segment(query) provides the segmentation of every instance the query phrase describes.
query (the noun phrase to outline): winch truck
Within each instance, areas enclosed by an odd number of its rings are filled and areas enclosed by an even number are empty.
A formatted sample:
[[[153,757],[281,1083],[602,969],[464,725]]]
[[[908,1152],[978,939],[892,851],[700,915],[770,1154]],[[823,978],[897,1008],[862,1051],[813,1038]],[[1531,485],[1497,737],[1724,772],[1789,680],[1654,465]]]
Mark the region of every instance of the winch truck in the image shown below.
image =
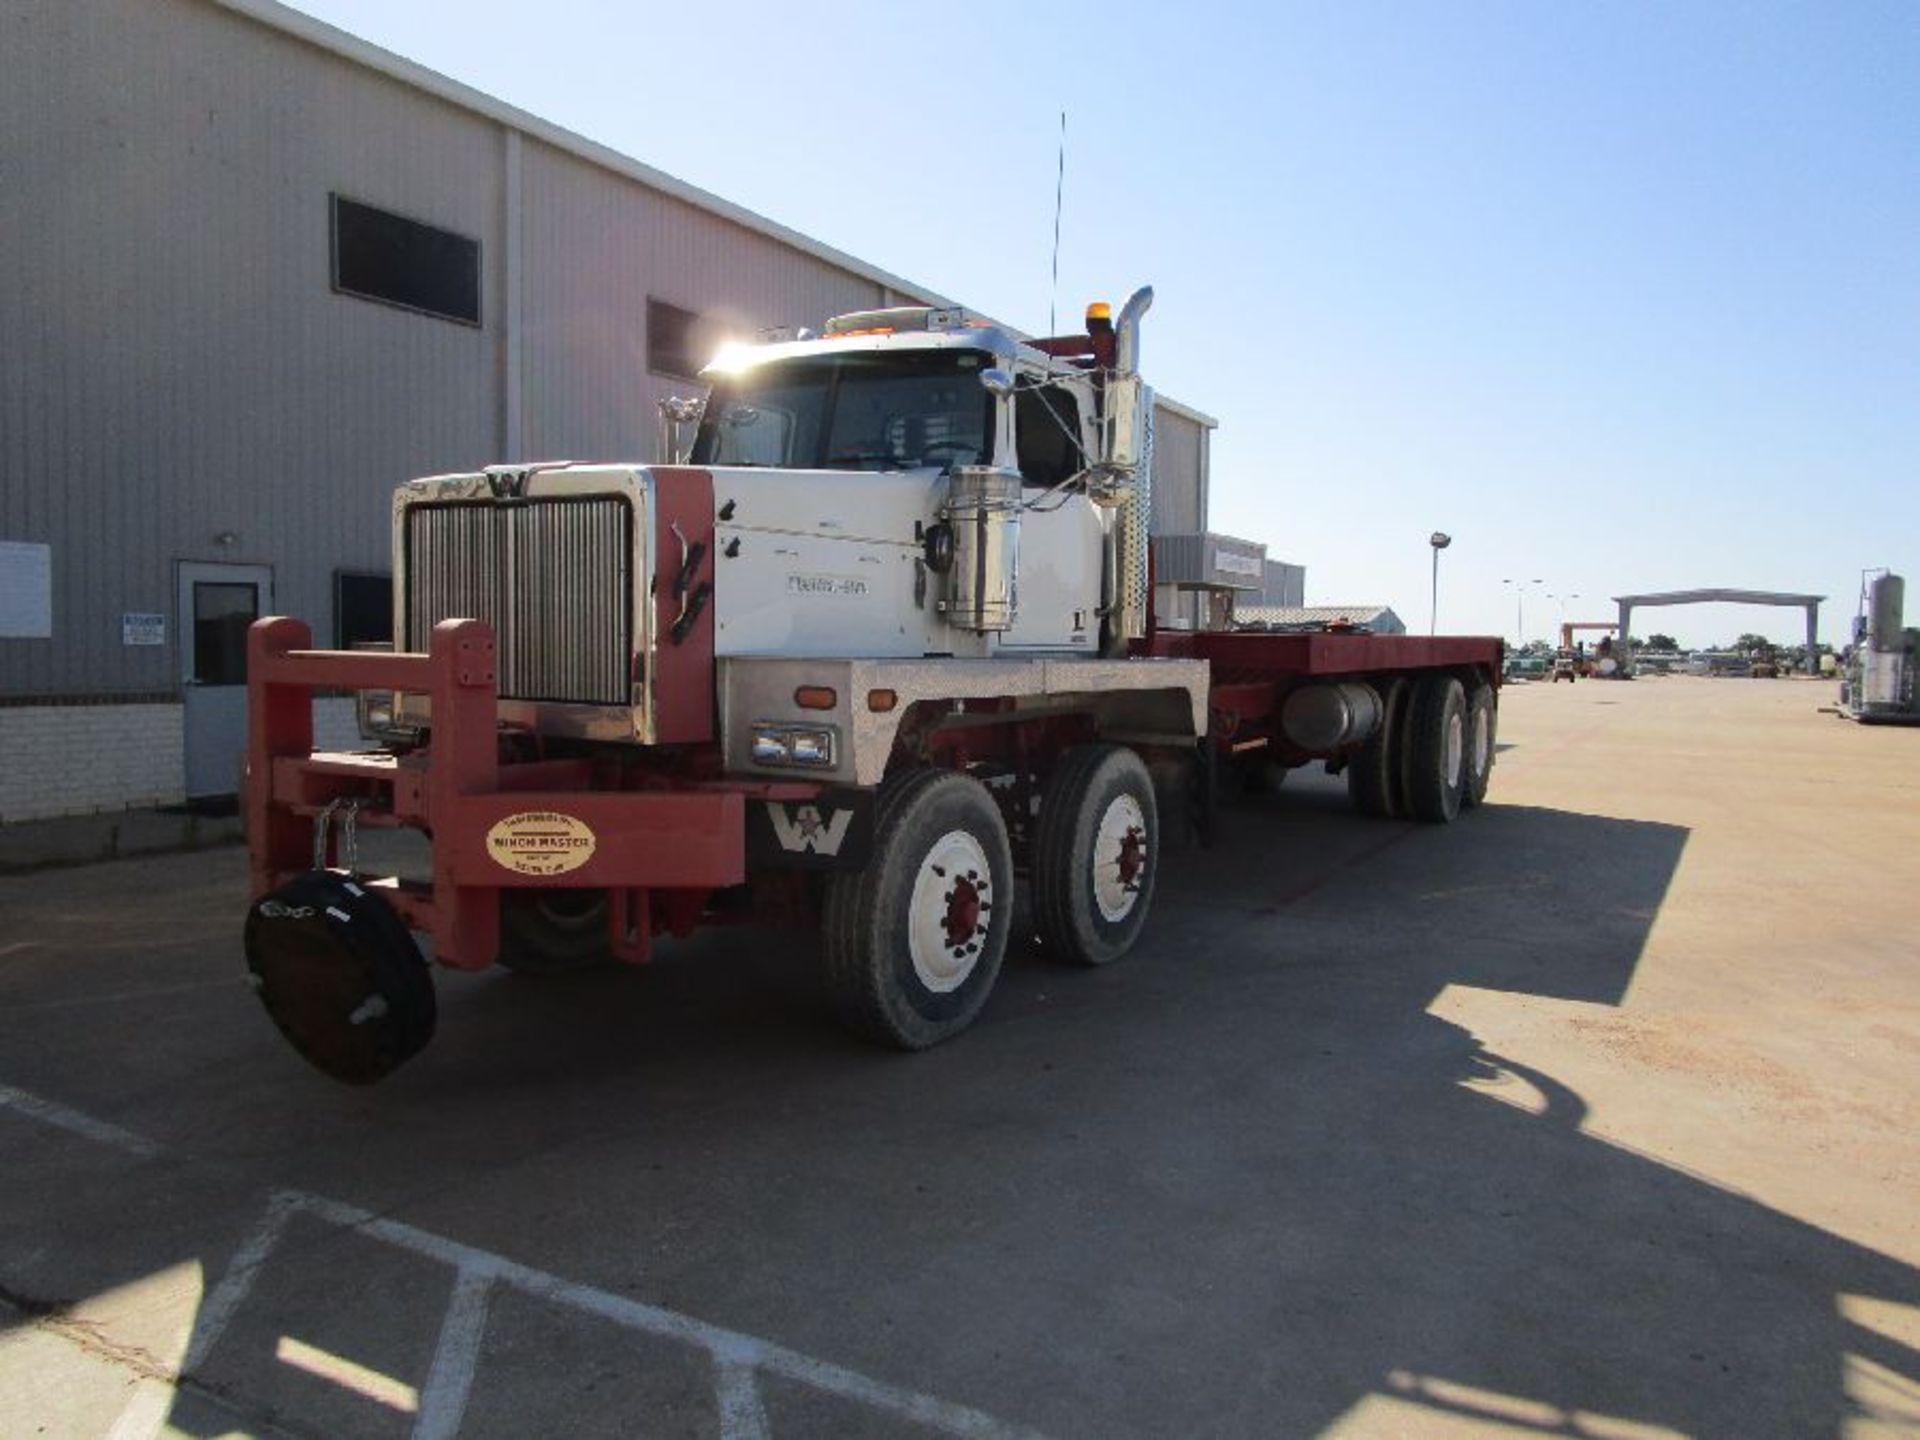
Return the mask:
[[[264,618],[249,633],[247,805],[253,896],[244,935],[250,976],[271,1018],[307,1061],[347,1083],[377,1081],[423,1047],[435,1027],[434,986],[417,935],[440,967],[542,970],[649,958],[657,937],[740,920],[816,926],[826,993],[846,1024],[876,1041],[916,1050],[955,1035],[977,1016],[999,973],[1024,889],[1032,939],[1059,961],[1101,966],[1133,947],[1149,916],[1166,828],[1208,818],[1218,770],[1327,762],[1364,813],[1446,823],[1486,795],[1503,646],[1494,638],[1161,629],[1154,621],[1150,532],[1154,400],[1138,370],[1145,288],[1120,309],[1090,306],[1085,334],[1030,340],[955,308],[882,309],[724,349],[705,373],[707,399],[662,406],[662,464],[511,464],[402,484],[393,498],[394,649],[319,651],[298,619]],[[406,827],[431,837],[429,876],[377,875],[356,869],[360,829]],[[311,698],[326,689],[357,692],[366,751],[315,752]]]

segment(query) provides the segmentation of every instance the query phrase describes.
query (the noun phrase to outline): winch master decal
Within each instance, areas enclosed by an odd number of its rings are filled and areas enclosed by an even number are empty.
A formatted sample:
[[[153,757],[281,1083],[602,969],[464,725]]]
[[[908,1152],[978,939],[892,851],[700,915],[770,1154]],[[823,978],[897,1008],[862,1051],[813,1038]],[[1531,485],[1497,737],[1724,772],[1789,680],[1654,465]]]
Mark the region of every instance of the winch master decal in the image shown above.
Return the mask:
[[[583,866],[593,857],[597,842],[594,831],[578,818],[557,812],[531,811],[512,814],[495,823],[487,832],[487,851],[493,860],[506,869],[528,876],[549,876],[567,873]]]

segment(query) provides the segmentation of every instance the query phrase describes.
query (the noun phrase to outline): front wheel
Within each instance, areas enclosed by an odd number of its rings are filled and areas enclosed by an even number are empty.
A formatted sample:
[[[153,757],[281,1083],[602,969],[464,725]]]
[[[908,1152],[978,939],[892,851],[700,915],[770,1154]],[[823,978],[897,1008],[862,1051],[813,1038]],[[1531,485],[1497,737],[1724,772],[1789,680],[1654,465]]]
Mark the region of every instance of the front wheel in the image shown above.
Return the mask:
[[[1100,965],[1117,959],[1132,947],[1144,927],[1151,904],[1160,851],[1159,819],[1151,776],[1136,752],[1118,745],[1088,745],[1066,752],[1043,796],[1032,856],[1033,909],[1043,951],[1078,964]]]
[[[501,894],[501,941],[497,962],[515,973],[539,976],[565,974],[613,965],[614,957],[608,933],[607,895],[604,890],[557,888],[502,889]]]
[[[923,1050],[967,1028],[983,1006],[1003,964],[1013,897],[1012,861],[1006,827],[986,788],[964,775],[931,769],[905,772],[886,781],[878,795],[872,863],[865,869],[831,877],[823,911],[823,963],[829,999],[844,1025],[865,1038],[907,1050]]]

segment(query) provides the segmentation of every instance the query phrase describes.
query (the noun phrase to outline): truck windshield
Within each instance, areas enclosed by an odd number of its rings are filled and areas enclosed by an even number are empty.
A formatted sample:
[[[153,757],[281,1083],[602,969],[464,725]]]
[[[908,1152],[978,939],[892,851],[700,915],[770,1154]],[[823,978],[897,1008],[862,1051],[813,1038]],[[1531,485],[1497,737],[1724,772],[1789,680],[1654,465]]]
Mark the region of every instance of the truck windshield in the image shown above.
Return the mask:
[[[991,458],[993,397],[978,381],[990,358],[983,352],[944,350],[915,352],[869,352],[777,362],[715,381],[691,456],[695,465],[884,470],[983,463]]]

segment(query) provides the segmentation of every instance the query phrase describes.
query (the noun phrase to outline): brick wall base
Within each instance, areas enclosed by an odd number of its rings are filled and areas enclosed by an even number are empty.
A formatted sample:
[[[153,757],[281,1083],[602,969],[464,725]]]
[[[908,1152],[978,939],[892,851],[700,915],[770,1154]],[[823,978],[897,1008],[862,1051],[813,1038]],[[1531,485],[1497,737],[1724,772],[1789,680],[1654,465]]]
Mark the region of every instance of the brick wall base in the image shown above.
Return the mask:
[[[0,824],[180,804],[184,799],[184,707],[177,703],[0,706]],[[361,747],[352,698],[329,697],[314,701],[316,749],[353,749]]]
[[[183,706],[171,703],[113,705],[36,705],[0,708],[0,823],[179,803],[184,797]]]

